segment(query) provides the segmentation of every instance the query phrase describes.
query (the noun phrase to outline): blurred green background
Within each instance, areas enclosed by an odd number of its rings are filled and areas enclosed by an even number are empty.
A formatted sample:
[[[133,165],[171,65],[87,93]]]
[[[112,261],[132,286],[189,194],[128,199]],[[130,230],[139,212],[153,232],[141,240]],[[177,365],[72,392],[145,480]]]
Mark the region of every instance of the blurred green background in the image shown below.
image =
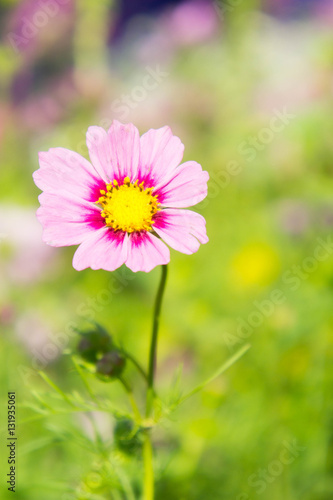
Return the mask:
[[[331,1],[284,2],[231,1],[227,3],[196,1],[154,7],[127,2],[64,1],[0,1],[1,24],[0,65],[0,264],[1,498],[11,498],[7,488],[7,391],[17,391],[17,500],[126,499],[140,498],[142,463],[115,449],[113,434],[115,419],[104,412],[71,411],[70,405],[44,406],[52,390],[36,372],[41,368],[64,392],[89,397],[69,355],[77,340],[72,327],[86,328],[89,320],[97,320],[145,364],[148,356],[152,305],[161,270],[134,274],[124,269],[111,274],[101,271],[76,272],[71,265],[74,248],[50,248],[41,241],[41,228],[35,217],[39,192],[31,178],[38,165],[37,152],[61,145],[87,156],[84,132],[92,124],[108,127],[113,119],[134,123],[141,132],[168,124],[185,145],[185,160],[197,160],[210,175],[208,198],[196,208],[206,219],[210,242],[191,257],[172,251],[160,333],[157,380],[162,418],[154,432],[157,500],[331,500],[333,496],[333,339],[333,251],[331,239],[333,220],[333,130],[332,123],[333,55],[333,5]],[[173,411],[169,410],[179,391],[185,392],[206,378],[247,342],[252,347],[236,364],[197,395]],[[129,412],[118,382],[106,384],[90,379],[94,392]],[[130,364],[125,372],[143,409],[144,389]]]

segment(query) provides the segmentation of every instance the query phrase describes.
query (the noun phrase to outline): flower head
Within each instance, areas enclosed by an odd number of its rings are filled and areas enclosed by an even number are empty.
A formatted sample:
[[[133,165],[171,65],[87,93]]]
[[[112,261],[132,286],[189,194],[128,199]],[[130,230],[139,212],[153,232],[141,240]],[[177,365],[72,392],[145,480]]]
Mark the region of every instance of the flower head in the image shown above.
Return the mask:
[[[181,164],[184,148],[179,138],[173,136],[169,127],[163,127],[157,130],[152,129],[140,137],[137,129],[132,124],[124,125],[114,120],[108,132],[99,126],[88,127],[87,142],[91,163],[75,152],[62,148],[54,148],[39,154],[40,167],[33,175],[35,183],[44,192],[39,196],[40,205],[37,215],[44,229],[43,240],[53,246],[80,245],[73,258],[73,267],[79,271],[88,267],[112,271],[124,264],[133,271],[151,271],[155,266],[169,263],[170,253],[166,244],[182,253],[191,254],[197,251],[201,243],[207,243],[205,220],[199,213],[184,209],[206,198],[208,175],[197,162],[191,161]]]

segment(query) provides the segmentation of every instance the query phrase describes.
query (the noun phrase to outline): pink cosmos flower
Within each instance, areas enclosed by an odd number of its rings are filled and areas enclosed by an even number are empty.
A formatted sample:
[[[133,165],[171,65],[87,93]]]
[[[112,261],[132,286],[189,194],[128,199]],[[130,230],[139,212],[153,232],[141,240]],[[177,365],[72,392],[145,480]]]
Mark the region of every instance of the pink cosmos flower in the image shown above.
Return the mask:
[[[36,215],[44,228],[43,240],[53,246],[80,245],[76,251],[73,260],[73,267],[77,270],[88,268],[112,271],[124,264],[134,272],[141,271],[150,272],[156,265],[167,264],[170,260],[170,251],[161,238],[171,247],[186,254],[191,254],[197,251],[201,243],[207,243],[205,220],[201,215],[190,210],[182,210],[206,198],[208,175],[197,162],[189,161],[179,165],[182,159],[184,147],[179,138],[173,135],[169,127],[163,127],[157,130],[152,129],[140,137],[137,128],[131,124],[124,125],[114,120],[108,132],[97,126],[88,127],[87,142],[91,163],[75,152],[62,148],[54,148],[39,154],[40,168],[33,174],[36,185],[44,191],[39,197],[40,205]]]

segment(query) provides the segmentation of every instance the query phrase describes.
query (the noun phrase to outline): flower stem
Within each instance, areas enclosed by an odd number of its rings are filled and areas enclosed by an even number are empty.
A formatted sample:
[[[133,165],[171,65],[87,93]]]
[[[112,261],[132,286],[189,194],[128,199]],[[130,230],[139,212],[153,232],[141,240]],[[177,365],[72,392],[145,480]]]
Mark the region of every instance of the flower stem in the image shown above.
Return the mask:
[[[148,377],[145,371],[140,364],[132,354],[131,354],[122,347],[121,348],[121,349],[123,353],[133,364],[137,369],[138,371],[142,376],[145,380],[147,383],[148,381]]]
[[[160,313],[167,275],[167,265],[162,265],[162,271],[161,278],[155,301],[153,319],[152,333],[149,357],[148,374],[148,382],[146,408],[146,417],[149,418],[152,412],[154,393],[154,380],[156,361],[157,344],[159,323]],[[154,479],[153,456],[153,451],[150,433],[148,428],[145,433],[144,448],[143,447],[144,470],[144,500],[154,500]]]
[[[124,387],[128,395],[130,403],[132,407],[135,419],[139,422],[141,422],[141,417],[140,412],[137,405],[131,388],[127,382],[121,377],[119,377],[119,380]]]
[[[143,448],[144,470],[144,493],[143,500],[154,500],[154,477],[153,458],[153,454],[152,445],[149,433],[149,431],[146,431],[144,441]]]
[[[162,272],[161,279],[157,293],[155,301],[153,320],[153,324],[151,342],[149,358],[148,375],[147,405],[146,408],[146,417],[149,417],[151,413],[154,391],[154,380],[156,361],[156,357],[157,345],[159,322],[162,300],[166,282],[167,274],[167,265],[162,265]]]

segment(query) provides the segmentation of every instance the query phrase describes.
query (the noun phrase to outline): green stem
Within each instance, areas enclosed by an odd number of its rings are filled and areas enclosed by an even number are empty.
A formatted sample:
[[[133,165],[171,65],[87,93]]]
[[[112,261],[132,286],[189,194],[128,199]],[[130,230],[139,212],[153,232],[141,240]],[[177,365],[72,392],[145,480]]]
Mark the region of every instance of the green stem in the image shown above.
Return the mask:
[[[141,422],[141,415],[135,400],[132,389],[131,388],[127,382],[121,377],[119,377],[119,381],[121,382],[125,389],[128,395],[129,399],[135,418],[138,422]]]
[[[154,480],[153,457],[153,453],[151,441],[149,431],[146,431],[143,448],[144,470],[144,495],[143,500],[154,500]]]
[[[137,369],[138,371],[142,376],[145,380],[147,382],[148,382],[148,378],[146,373],[140,364],[135,358],[134,356],[127,351],[122,347],[121,348],[121,349],[123,353],[133,364]]]
[[[149,418],[152,412],[154,393],[154,380],[156,361],[157,344],[159,323],[162,302],[167,276],[167,265],[163,265],[162,270],[161,279],[155,300],[151,341],[149,357],[148,374],[148,381],[146,408],[146,417]],[[144,447],[143,449],[144,471],[144,500],[154,500],[154,479],[153,456],[153,451],[150,433],[148,428],[145,433]]]
[[[156,361],[156,357],[157,345],[159,322],[162,300],[166,282],[167,274],[167,265],[162,265],[162,272],[160,284],[157,293],[155,301],[153,320],[153,324],[151,342],[149,358],[148,375],[147,405],[146,408],[146,416],[149,417],[151,413],[154,391],[154,380]]]

